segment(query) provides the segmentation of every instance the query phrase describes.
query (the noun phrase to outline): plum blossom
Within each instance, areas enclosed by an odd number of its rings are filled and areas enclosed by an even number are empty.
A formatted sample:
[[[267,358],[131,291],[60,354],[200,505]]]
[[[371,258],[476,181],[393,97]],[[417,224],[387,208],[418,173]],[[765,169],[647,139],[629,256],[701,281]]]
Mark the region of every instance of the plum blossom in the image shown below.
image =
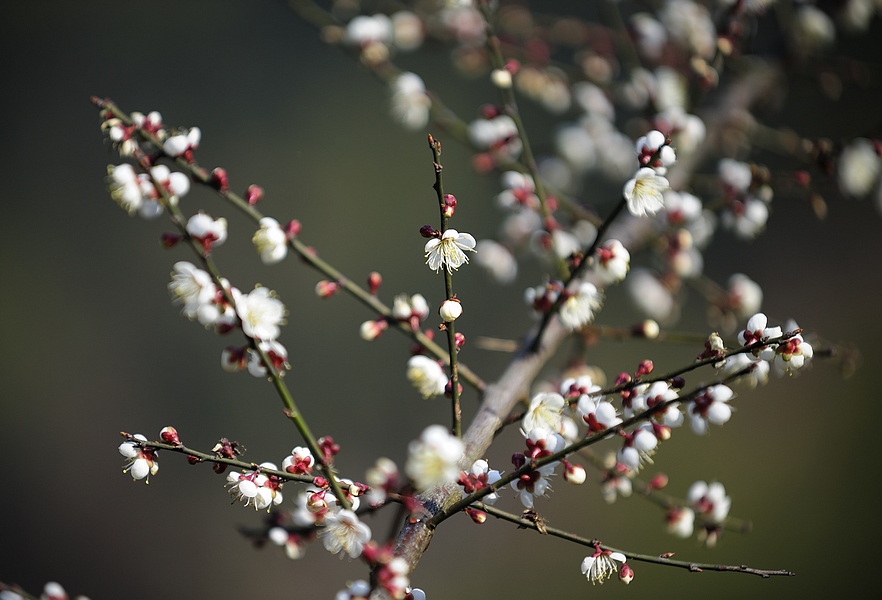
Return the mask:
[[[233,294],[237,314],[241,320],[243,332],[249,337],[261,340],[274,340],[280,335],[280,325],[285,323],[286,310],[284,304],[276,298],[274,292],[264,287],[257,287],[246,295],[233,288]]]
[[[726,358],[722,367],[722,374],[726,376],[732,375],[750,367],[750,369],[747,373],[737,379],[737,383],[743,383],[752,388],[768,383],[770,367],[768,361],[757,359],[746,353],[741,353],[732,355]]]
[[[592,584],[602,584],[608,579],[619,572],[619,567],[617,563],[625,564],[626,558],[622,553],[602,550],[599,545],[595,547],[595,554],[585,557],[581,565],[581,571]]]
[[[648,423],[644,423],[632,433],[626,435],[624,444],[619,450],[617,454],[617,460],[631,471],[638,471],[643,467],[645,463],[652,463],[651,457],[655,452],[658,443],[658,439],[654,433],[652,425]]]
[[[511,251],[505,246],[492,240],[487,239],[483,239],[477,242],[476,248],[477,256],[475,260],[478,265],[490,273],[495,281],[501,284],[508,284],[514,281],[518,272],[518,263]]]
[[[260,340],[257,345],[264,353],[267,357],[272,365],[274,371],[281,376],[286,369],[291,368],[287,361],[288,355],[287,350],[282,344],[275,340]],[[262,378],[267,376],[266,365],[258,352],[249,347],[246,352],[248,360],[247,365],[247,369],[251,375],[258,378]]]
[[[618,416],[616,409],[610,402],[600,397],[593,397],[584,393],[579,399],[576,408],[577,413],[582,420],[588,427],[589,432],[594,433],[602,431],[620,424],[622,421]]]
[[[270,509],[273,505],[278,505],[284,500],[281,492],[282,482],[277,476],[264,474],[261,469],[278,470],[277,466],[269,461],[259,464],[257,469],[243,472],[230,471],[227,478],[228,493],[237,501],[243,501],[246,506],[253,505],[255,510]]]
[[[768,319],[764,313],[757,313],[751,317],[748,321],[746,329],[742,331],[738,334],[738,342],[745,346],[761,341],[782,336],[782,331],[781,327],[767,327],[768,323]]]
[[[574,293],[564,292],[570,295],[562,304],[559,310],[559,317],[562,324],[569,330],[576,330],[592,322],[597,312],[602,305],[603,294],[599,292],[594,284],[587,282],[582,282]]]
[[[118,449],[121,455],[128,460],[124,469],[123,473],[129,472],[135,481],[145,479],[149,484],[149,475],[155,475],[159,469],[157,458],[158,449],[143,447],[137,441],[146,442],[147,438],[139,433],[133,436],[136,441],[130,441],[122,443]]]
[[[793,371],[802,368],[813,356],[813,349],[811,345],[805,342],[801,334],[797,334],[785,341],[780,343],[775,350],[774,365],[778,371],[789,374]]]
[[[370,489],[367,493],[366,498],[369,505],[374,506],[381,504],[386,500],[388,492],[395,490],[398,485],[399,473],[398,468],[393,460],[382,457],[377,459],[375,466],[367,470],[365,480]]]
[[[254,235],[252,241],[256,247],[262,262],[267,265],[278,263],[286,257],[287,253],[287,248],[288,236],[277,220],[270,217],[262,217],[259,222],[260,227]]]
[[[467,233],[461,233],[453,229],[447,229],[440,238],[430,239],[425,246],[426,263],[433,270],[437,272],[444,267],[450,272],[457,270],[461,266],[469,262],[468,258],[464,251],[475,252],[476,241],[474,237]]]
[[[565,406],[565,400],[560,394],[552,393],[540,393],[533,397],[529,406],[522,420],[522,432],[529,432],[537,428],[541,428],[556,433],[561,429],[562,421],[562,412]]]
[[[552,489],[548,478],[554,475],[554,471],[559,464],[558,460],[521,475],[511,483],[512,489],[518,494],[518,498],[526,509],[532,509],[534,504],[534,498],[545,497],[547,492]],[[527,453],[515,453],[512,458],[512,462],[516,469],[520,469],[530,460],[535,460],[549,456],[563,448],[565,442],[560,435],[541,428],[531,430],[526,440]]]
[[[198,147],[201,140],[201,130],[197,127],[192,127],[185,133],[181,133],[170,137],[165,140],[163,144],[163,150],[168,156],[175,157],[186,155]]]
[[[665,175],[668,167],[674,164],[676,160],[676,155],[674,149],[668,144],[665,134],[657,130],[652,130],[644,136],[640,137],[635,144],[638,157],[638,161],[641,167],[650,167],[659,175]]]
[[[721,526],[728,516],[731,504],[731,498],[727,496],[723,485],[718,482],[707,483],[700,480],[691,485],[686,496],[687,501],[697,515],[706,521],[699,533],[699,538],[704,540],[709,547],[714,545],[722,530]]]
[[[461,473],[458,483],[462,489],[463,495],[468,495],[486,487],[493,485],[501,479],[501,473],[497,470],[490,470],[488,461],[481,459],[474,462],[469,470]],[[493,505],[497,501],[499,497],[498,493],[494,492],[481,498],[482,502],[488,505]]]
[[[439,363],[435,360],[424,355],[414,355],[408,361],[406,375],[408,380],[420,393],[425,399],[435,395],[443,394],[448,381],[447,377]]]
[[[668,511],[666,516],[667,532],[682,538],[688,538],[692,535],[694,528],[695,513],[690,507],[674,507]]]
[[[708,431],[708,422],[717,425],[724,425],[731,417],[732,409],[727,402],[734,397],[734,392],[728,387],[724,385],[716,385],[708,388],[692,399],[687,410],[689,415],[691,428],[697,435],[705,435]]]
[[[184,261],[179,261],[173,266],[172,281],[167,285],[172,298],[173,303],[183,305],[182,312],[188,319],[198,318],[205,307],[213,302],[216,296],[217,288],[210,274],[196,267],[191,263]]]
[[[306,475],[310,474],[315,463],[315,460],[311,452],[308,448],[299,446],[292,449],[292,453],[283,460],[282,465],[282,470],[289,473],[301,475]]]
[[[365,544],[371,540],[371,530],[367,525],[361,522],[352,510],[343,509],[327,514],[324,519],[324,528],[317,533],[322,540],[324,546],[330,553],[339,555],[342,559],[344,554],[356,559],[361,554]]]
[[[227,239],[227,221],[223,218],[213,219],[207,214],[201,211],[189,219],[186,228],[187,233],[195,240],[199,242],[207,253],[215,246],[221,245]]]
[[[593,270],[599,277],[603,286],[618,283],[625,279],[630,267],[630,254],[620,241],[612,239],[607,241],[598,248],[595,253],[595,261],[593,265]]]
[[[391,85],[392,92],[391,101],[391,112],[393,117],[408,130],[420,130],[428,124],[430,116],[431,100],[426,92],[425,83],[416,73],[406,72],[398,76]]]
[[[419,440],[412,441],[408,448],[408,457],[405,467],[405,471],[418,491],[422,491],[440,483],[457,480],[459,473],[458,462],[464,451],[463,441],[454,436],[444,427],[440,425],[431,425],[424,430]]]
[[[671,187],[668,180],[649,167],[642,167],[636,172],[635,176],[626,183],[623,189],[623,195],[627,202],[628,208],[632,215],[639,217],[649,214],[653,215],[664,207],[664,199],[663,192]]]
[[[302,535],[288,531],[282,527],[273,527],[267,533],[267,537],[274,543],[279,546],[283,546],[288,557],[293,560],[297,560],[305,556],[306,548],[306,540]]]

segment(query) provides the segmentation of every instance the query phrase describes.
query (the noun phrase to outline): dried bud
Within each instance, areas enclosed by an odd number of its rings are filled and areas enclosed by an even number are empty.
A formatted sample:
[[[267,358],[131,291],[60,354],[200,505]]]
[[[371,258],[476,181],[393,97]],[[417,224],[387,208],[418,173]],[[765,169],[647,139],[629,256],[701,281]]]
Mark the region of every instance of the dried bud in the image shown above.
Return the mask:
[[[254,206],[258,202],[264,197],[264,189],[260,186],[253,184],[246,189],[245,198],[249,206]]]
[[[223,192],[227,191],[229,186],[228,183],[228,176],[225,169],[218,167],[211,172],[210,177],[209,184],[216,189]]]
[[[182,236],[180,234],[169,232],[164,232],[161,237],[161,244],[163,248],[168,249],[172,248],[176,245],[182,240]]]
[[[382,277],[379,272],[374,271],[369,274],[368,279],[368,284],[369,290],[372,295],[376,295],[377,291],[382,282]]]
[[[171,444],[180,444],[180,440],[177,432],[175,428],[170,426],[168,426],[163,428],[160,432],[160,438],[165,442]]]

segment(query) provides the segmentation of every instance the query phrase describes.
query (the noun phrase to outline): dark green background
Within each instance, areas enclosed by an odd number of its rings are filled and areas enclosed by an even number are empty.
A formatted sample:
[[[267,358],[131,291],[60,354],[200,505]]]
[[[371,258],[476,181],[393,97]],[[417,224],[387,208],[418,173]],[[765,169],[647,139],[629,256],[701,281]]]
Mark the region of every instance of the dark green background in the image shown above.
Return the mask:
[[[359,282],[374,268],[384,273],[383,296],[421,291],[437,308],[442,282],[423,265],[419,226],[437,219],[425,133],[406,133],[389,120],[386,90],[347,56],[325,46],[279,2],[213,1],[192,2],[28,2],[0,8],[2,92],[0,259],[2,333],[0,417],[0,579],[37,591],[49,579],[96,600],[115,598],[328,598],[349,579],[366,576],[361,562],[338,561],[315,544],[297,564],[272,547],[257,552],[235,532],[236,524],[257,524],[261,516],[228,502],[221,477],[166,453],[149,487],[121,474],[120,429],[155,437],[162,426],[175,425],[188,445],[207,450],[222,435],[244,443],[249,461],[280,460],[298,441],[269,385],[243,374],[230,376],[219,369],[219,352],[228,342],[181,318],[164,289],[174,260],[190,259],[185,250],[162,251],[157,241],[166,224],[128,218],[109,198],[102,180],[106,164],[118,162],[102,138],[89,95],[110,96],[127,110],[160,110],[168,123],[202,127],[201,163],[227,167],[234,190],[258,182],[267,189],[264,212],[305,224],[301,238]],[[732,421],[702,440],[683,430],[661,448],[656,466],[671,476],[670,492],[682,495],[694,479],[720,480],[733,498],[732,513],[756,523],[750,536],[726,535],[713,552],[664,534],[662,513],[636,497],[609,507],[602,503],[593,476],[578,490],[557,480],[551,501],[537,503],[551,523],[629,550],[656,553],[675,551],[678,558],[795,570],[798,577],[768,581],[742,575],[686,572],[638,564],[633,585],[589,590],[578,569],[585,550],[492,521],[479,528],[465,518],[452,519],[439,532],[412,579],[433,598],[619,597],[862,597],[870,594],[879,538],[877,439],[880,219],[872,204],[831,199],[828,222],[817,223],[802,203],[778,197],[767,234],[746,245],[723,233],[706,256],[707,274],[720,281],[741,270],[764,286],[766,311],[779,321],[791,316],[829,340],[854,342],[863,352],[864,366],[848,381],[821,360],[801,378],[774,382],[757,393],[741,392]],[[358,476],[381,454],[403,463],[407,444],[428,424],[448,421],[446,402],[420,400],[403,379],[408,344],[392,333],[370,345],[357,338],[358,324],[373,316],[344,296],[321,302],[311,291],[318,277],[294,260],[270,268],[261,265],[249,241],[254,227],[204,190],[194,190],[183,202],[185,213],[200,209],[229,218],[231,239],[215,255],[222,271],[244,291],[259,282],[277,289],[291,312],[281,340],[290,350],[293,368],[287,377],[316,434],[331,434],[343,447],[339,467]],[[540,281],[542,268],[528,265],[512,290],[487,285],[477,268],[464,268],[455,280],[466,309],[459,326],[466,335],[520,336],[531,324],[520,301],[522,288]],[[852,103],[823,100],[810,80],[796,78],[780,118],[810,135],[853,137],[878,126],[879,89],[859,92]],[[496,232],[495,178],[479,178],[470,171],[470,151],[452,142],[445,145],[446,185],[460,200],[455,226],[480,238]],[[401,64],[416,71],[467,119],[495,96],[486,83],[465,81],[452,75],[444,49],[430,44],[418,57],[404,56]],[[649,356],[665,371],[689,361],[699,349],[612,343],[591,357],[612,376]],[[507,358],[471,347],[461,357],[489,380],[499,373]],[[599,323],[630,323],[621,290],[612,290]],[[511,431],[490,451],[491,464],[504,469],[520,443]],[[700,302],[688,304],[683,328],[708,333]],[[551,130],[534,129],[539,150],[550,148]],[[547,122],[526,102],[528,125]],[[517,502],[505,492],[499,506],[518,512]],[[381,519],[369,522],[380,539],[388,525]],[[465,394],[466,417],[473,412],[475,397]]]

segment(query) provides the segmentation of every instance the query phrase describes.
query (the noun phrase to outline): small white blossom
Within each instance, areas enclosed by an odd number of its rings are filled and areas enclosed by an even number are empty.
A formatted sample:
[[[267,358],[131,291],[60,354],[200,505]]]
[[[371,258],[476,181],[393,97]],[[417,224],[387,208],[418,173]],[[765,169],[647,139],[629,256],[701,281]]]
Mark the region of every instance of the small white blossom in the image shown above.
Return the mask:
[[[673,321],[678,316],[679,308],[674,296],[665,283],[649,270],[641,268],[632,270],[624,285],[632,302],[643,315],[663,324]]]
[[[439,309],[439,314],[444,322],[450,322],[454,321],[462,315],[463,310],[461,302],[457,300],[445,300]]]
[[[603,286],[621,282],[625,279],[630,268],[630,253],[619,240],[612,239],[607,241],[596,250],[593,270],[599,277]]]
[[[420,130],[428,124],[430,116],[431,100],[428,95],[423,81],[416,73],[407,72],[398,76],[392,84],[391,111],[394,118],[406,128],[410,130]]]
[[[603,294],[598,291],[594,284],[587,282],[583,282],[578,287],[576,292],[568,297],[560,307],[559,316],[561,322],[567,329],[576,330],[592,322],[597,312],[602,305]]]
[[[437,271],[445,267],[449,272],[457,270],[461,266],[469,262],[468,258],[464,251],[475,251],[476,241],[474,237],[467,233],[461,233],[453,229],[447,229],[440,239],[436,238],[430,239],[425,246],[425,252],[426,262],[432,270]]]
[[[592,584],[602,584],[614,575],[618,573],[619,569],[618,563],[625,563],[626,557],[621,553],[602,550],[598,545],[594,554],[590,556],[585,557],[581,565],[581,571]]]
[[[259,340],[258,345],[272,364],[273,369],[276,373],[281,375],[284,369],[290,368],[287,359],[288,355],[287,350],[282,344],[275,340]],[[258,378],[262,378],[267,376],[266,366],[263,361],[259,353],[250,348],[247,350],[248,358],[247,369],[251,375]]]
[[[249,337],[261,340],[274,340],[280,335],[280,325],[284,324],[286,311],[285,307],[282,302],[275,297],[274,292],[264,287],[256,287],[253,291],[246,295],[234,289],[234,297],[237,314],[241,320],[243,332]]]
[[[837,171],[839,186],[843,193],[851,197],[860,198],[867,196],[879,180],[882,169],[882,159],[879,148],[870,140],[863,138],[859,138],[854,140],[843,150],[838,162]]]
[[[273,475],[269,476],[262,472],[261,469],[278,470],[277,466],[269,461],[260,464],[258,469],[241,472],[231,471],[227,477],[228,493],[237,501],[243,501],[246,506],[253,505],[256,510],[269,510],[272,506],[281,504],[283,497],[281,491],[283,482]]]
[[[408,380],[420,393],[425,399],[435,395],[440,395],[444,393],[448,379],[442,368],[437,361],[424,355],[414,355],[408,361],[406,375]]]
[[[381,43],[385,44],[391,42],[392,34],[392,21],[385,15],[381,14],[369,15],[360,15],[353,18],[347,25],[345,36],[348,43],[355,46],[365,46],[371,43]]]
[[[617,454],[617,460],[629,469],[633,471],[638,471],[647,463],[652,464],[651,456],[655,453],[656,448],[658,444],[658,439],[655,435],[650,424],[644,423],[627,438]]]
[[[157,457],[158,450],[154,448],[146,448],[142,447],[136,441],[129,441],[121,444],[118,449],[121,455],[128,460],[122,473],[130,473],[134,480],[146,479],[149,484],[149,475],[154,475],[158,472],[159,468]],[[133,437],[138,441],[146,442],[147,438],[141,434],[137,434]]]
[[[421,491],[443,482],[456,481],[460,473],[458,462],[464,451],[464,446],[462,441],[454,436],[444,427],[440,425],[431,425],[424,430],[419,440],[412,441],[408,448],[408,457],[405,467],[405,471],[417,490]]]
[[[724,486],[719,481],[708,484],[704,481],[696,481],[688,490],[686,498],[690,505],[694,508],[696,513],[716,523],[721,523],[727,518],[731,504],[731,498],[726,495]]]
[[[511,251],[505,246],[489,239],[483,239],[477,242],[476,248],[477,256],[475,260],[478,265],[486,270],[493,278],[497,282],[501,284],[508,284],[514,281],[518,272],[518,263]]]
[[[171,281],[168,285],[168,289],[172,297],[173,303],[183,305],[182,313],[189,319],[199,318],[202,312],[214,302],[217,292],[217,288],[210,274],[196,267],[191,263],[184,261],[175,263]]]
[[[227,221],[223,218],[213,219],[208,215],[200,211],[189,219],[186,228],[187,232],[191,237],[200,242],[207,251],[214,246],[222,244],[227,239]]]
[[[540,393],[532,398],[530,405],[523,418],[522,423],[522,432],[529,432],[537,428],[542,428],[555,433],[560,431],[562,423],[562,414],[565,404],[565,400],[560,394],[552,393]]]
[[[724,385],[716,385],[708,388],[691,400],[687,411],[689,415],[691,428],[697,435],[705,435],[709,430],[708,422],[717,425],[723,425],[731,418],[732,410],[728,403],[734,396],[733,390]]]
[[[327,514],[324,519],[324,528],[317,533],[322,540],[324,546],[328,551],[341,557],[345,554],[353,558],[360,556],[366,543],[371,540],[371,530],[367,525],[361,522],[352,510],[341,509],[341,510]]]
[[[766,339],[776,338],[781,337],[783,333],[781,327],[767,327],[768,323],[768,319],[764,313],[757,313],[751,317],[748,321],[746,329],[742,331],[738,334],[738,341],[744,346]]]
[[[685,507],[678,507],[669,511],[666,518],[668,532],[678,537],[684,538],[688,538],[692,535],[694,528],[695,513],[691,508]]]
[[[483,459],[475,460],[470,469],[460,475],[459,486],[461,488],[463,495],[469,495],[483,488],[495,485],[501,478],[501,473],[497,470],[491,470],[487,461]],[[498,493],[494,492],[481,497],[481,502],[490,505],[494,505],[499,498]]]
[[[668,180],[657,173],[652,168],[642,167],[637,172],[633,178],[626,183],[623,189],[623,194],[627,202],[628,208],[632,215],[639,217],[654,214],[665,206],[663,192],[670,187]]]
[[[288,237],[284,230],[275,219],[268,217],[264,217],[259,220],[260,227],[254,235],[252,241],[256,247],[262,262],[267,265],[278,263],[286,257]]]

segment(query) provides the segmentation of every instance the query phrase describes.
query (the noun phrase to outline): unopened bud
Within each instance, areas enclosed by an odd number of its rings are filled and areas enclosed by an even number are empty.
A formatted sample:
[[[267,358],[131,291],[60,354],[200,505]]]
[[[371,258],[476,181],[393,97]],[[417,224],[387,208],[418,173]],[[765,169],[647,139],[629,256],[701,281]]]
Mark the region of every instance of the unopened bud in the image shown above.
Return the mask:
[[[213,471],[218,474],[223,474],[226,470],[227,466],[226,464],[218,463],[214,463],[212,466]]]
[[[473,521],[474,523],[479,525],[484,523],[487,519],[487,514],[480,510],[470,508],[466,508],[465,511]]]
[[[448,397],[452,397],[452,381],[448,381],[446,385],[445,384],[445,389],[444,394]],[[463,386],[457,382],[457,389],[459,394],[461,395],[463,390]]]
[[[227,191],[229,186],[228,183],[228,176],[225,169],[218,167],[213,170],[210,175],[209,184],[216,189],[223,192]]]
[[[245,198],[249,206],[254,206],[258,202],[264,197],[264,189],[258,185],[252,184],[246,189],[245,194]]]
[[[456,198],[451,194],[445,194],[443,198],[442,205],[442,212],[445,217],[448,218],[452,217],[454,215],[457,202]]]
[[[649,483],[649,487],[654,490],[659,490],[663,489],[667,486],[669,479],[667,475],[663,473],[659,473],[652,477]]]
[[[316,476],[313,480],[313,485],[319,488],[324,488],[328,486],[328,482],[325,478],[320,476]]]
[[[192,465],[199,464],[197,463],[203,462],[201,461],[203,460],[196,456],[192,455],[188,455],[187,458],[187,462]]]
[[[288,222],[285,227],[285,232],[289,240],[297,237],[301,230],[301,223],[295,219]]]
[[[584,483],[587,477],[586,469],[580,465],[571,463],[567,463],[564,473],[564,480],[573,485],[580,485]]]
[[[384,318],[376,321],[365,321],[360,327],[360,337],[366,341],[372,341],[379,337],[382,332],[388,327],[388,325]]]
[[[632,329],[634,335],[648,339],[656,339],[661,331],[658,323],[650,318],[636,325]]]
[[[330,297],[339,291],[339,284],[325,280],[321,280],[316,285],[315,290],[317,295],[321,298],[325,299]]]
[[[620,568],[619,573],[619,578],[623,583],[628,584],[633,580],[634,576],[634,571],[627,563],[623,563]]]
[[[635,374],[638,378],[652,373],[654,366],[651,360],[642,360],[638,366],[637,372]]]
[[[168,426],[163,428],[160,432],[160,438],[165,442],[171,444],[180,444],[179,436],[175,428],[170,426]]]
[[[456,320],[461,315],[463,311],[461,303],[455,299],[450,299],[443,302],[439,310],[439,314],[444,322],[451,322]]]
[[[382,277],[379,272],[374,271],[369,274],[368,279],[368,284],[369,290],[372,295],[376,295],[377,291],[382,282]]]
[[[510,89],[512,86],[512,76],[511,72],[505,69],[494,69],[491,74],[491,82],[497,87],[501,89]]]
[[[421,227],[419,231],[421,236],[428,239],[441,237],[441,232],[437,231],[430,225],[426,224]]]
[[[326,492],[320,491],[309,495],[306,506],[308,511],[315,513],[321,512],[327,509],[328,505],[324,497]]]
[[[461,348],[464,345],[465,341],[465,336],[461,333],[457,332],[454,336],[454,343],[457,348]]]

